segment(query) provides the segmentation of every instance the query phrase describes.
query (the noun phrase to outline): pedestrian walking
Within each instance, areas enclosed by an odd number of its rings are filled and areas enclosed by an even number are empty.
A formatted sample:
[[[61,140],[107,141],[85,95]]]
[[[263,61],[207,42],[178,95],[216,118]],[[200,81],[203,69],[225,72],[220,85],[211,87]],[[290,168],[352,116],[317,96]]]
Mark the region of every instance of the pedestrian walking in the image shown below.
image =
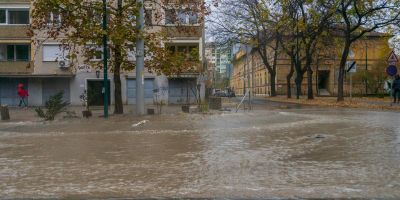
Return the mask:
[[[396,103],[396,99],[398,104],[400,103],[400,75],[396,75],[394,80],[392,84],[392,92],[394,100],[393,104],[394,103]]]
[[[23,106],[22,105],[22,103],[24,107],[27,107],[28,105],[26,101],[26,99],[29,95],[27,90],[24,89],[24,85],[23,84],[19,84],[18,86],[18,90],[17,92],[20,98],[19,107]]]

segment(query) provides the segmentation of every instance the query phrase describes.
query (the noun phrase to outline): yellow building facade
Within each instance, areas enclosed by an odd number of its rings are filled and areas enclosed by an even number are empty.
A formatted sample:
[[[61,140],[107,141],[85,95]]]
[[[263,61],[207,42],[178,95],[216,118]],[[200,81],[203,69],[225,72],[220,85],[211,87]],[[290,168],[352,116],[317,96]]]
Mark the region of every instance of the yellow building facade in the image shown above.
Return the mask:
[[[230,85],[234,90],[237,95],[243,95],[245,88],[250,90],[253,96],[269,96],[271,92],[270,83],[270,75],[257,51],[253,50],[246,53],[245,50],[240,50],[235,56],[233,62],[233,68],[232,77],[230,81]],[[352,45],[351,50],[351,54],[347,61],[356,61],[357,70],[354,74],[346,73],[345,78],[345,92],[348,96],[350,92],[350,76],[355,76],[365,72],[367,70],[371,70],[384,60],[389,56],[386,52],[390,50],[388,42],[389,36],[379,33],[372,33],[364,38],[359,40]],[[313,73],[313,86],[314,94],[322,96],[333,96],[337,94],[337,89],[341,51],[341,47],[323,52],[328,52],[313,61],[312,67]],[[276,90],[278,95],[282,95],[287,94],[287,76],[290,70],[291,63],[290,59],[285,53],[281,53],[278,57],[276,78]],[[366,94],[365,82],[353,81],[352,88],[353,94]],[[307,73],[305,73],[302,85],[302,94],[307,94]],[[296,71],[291,78],[291,85],[292,95],[296,94],[294,81],[296,76]],[[386,72],[383,69],[382,74]]]

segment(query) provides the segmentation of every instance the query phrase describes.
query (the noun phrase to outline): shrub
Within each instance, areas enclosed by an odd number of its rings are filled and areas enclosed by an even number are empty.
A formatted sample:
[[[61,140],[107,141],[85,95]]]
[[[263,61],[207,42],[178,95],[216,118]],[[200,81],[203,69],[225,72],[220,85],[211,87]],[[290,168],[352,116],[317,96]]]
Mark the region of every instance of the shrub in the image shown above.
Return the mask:
[[[42,118],[47,121],[51,121],[54,120],[57,115],[61,113],[66,112],[66,107],[67,105],[68,107],[69,103],[65,101],[63,101],[63,92],[60,92],[55,95],[50,97],[48,101],[46,101],[45,106],[45,110],[39,107],[35,109],[36,112],[40,118]]]

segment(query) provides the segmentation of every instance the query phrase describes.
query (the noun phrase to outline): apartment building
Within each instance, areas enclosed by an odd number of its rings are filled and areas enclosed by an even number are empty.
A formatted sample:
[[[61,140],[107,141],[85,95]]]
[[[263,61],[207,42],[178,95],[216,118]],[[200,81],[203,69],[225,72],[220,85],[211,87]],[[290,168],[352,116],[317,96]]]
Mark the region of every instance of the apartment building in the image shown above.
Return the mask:
[[[231,76],[232,64],[231,62],[233,57],[233,47],[229,45],[225,45],[221,46],[213,42],[208,42],[210,43],[206,43],[205,52],[206,58],[210,63],[214,65],[216,69],[214,70],[218,73],[219,73],[222,78],[228,78]]]
[[[30,93],[28,100],[29,105],[36,106],[44,105],[50,96],[63,90],[65,99],[73,105],[79,105],[83,103],[79,97],[83,94],[92,95],[92,106],[103,105],[103,72],[95,67],[79,61],[70,65],[68,59],[64,58],[65,53],[57,40],[47,40],[37,45],[26,35],[29,29],[31,0],[0,0],[0,104],[17,105],[18,101],[17,90],[17,85],[23,83]],[[194,103],[199,97],[204,98],[205,85],[199,78],[203,65],[204,24],[199,16],[176,12],[170,12],[166,9],[157,8],[157,4],[148,3],[145,7],[147,11],[146,17],[147,31],[164,31],[169,39],[163,44],[176,51],[184,51],[189,49],[198,48],[200,63],[196,63],[197,71],[168,76],[154,74],[146,70],[144,82],[145,88],[145,102],[151,105],[155,100],[154,90],[163,88],[169,104]],[[121,75],[122,99],[125,104],[136,104],[136,75],[134,71],[123,71]],[[114,101],[114,87],[112,70],[109,77],[111,105]],[[177,31],[175,19],[180,21],[179,26],[185,26],[189,27],[194,31],[186,32]],[[152,20],[156,20],[155,15],[162,16],[161,26],[151,27]],[[102,61],[102,56],[95,56],[92,60]],[[63,20],[54,15],[49,15],[54,20]],[[132,52],[131,56],[133,61],[136,53]],[[41,35],[35,35],[36,39],[40,39]]]
[[[233,67],[233,75],[230,81],[230,85],[234,90],[237,95],[243,95],[246,90],[250,89],[251,95],[260,96],[268,96],[271,92],[271,78],[269,72],[265,67],[257,51],[253,50],[246,52],[243,48],[234,56]],[[341,54],[339,46],[338,48],[328,48],[323,52],[329,52],[321,55],[320,58],[316,59],[312,65],[313,75],[313,88],[316,95],[325,96],[332,96],[337,95],[338,87],[338,80],[340,56]],[[354,43],[351,48],[351,52],[348,60],[356,63],[357,71],[351,75],[355,76],[363,73],[367,70],[371,70],[376,67],[376,63],[387,58],[382,58],[381,52],[385,49],[389,49],[388,44],[389,35],[376,32],[371,32],[365,37]],[[283,53],[278,56],[277,67],[277,72],[275,80],[277,94],[283,95],[287,94],[287,76],[290,70],[291,62],[289,57]],[[353,94],[366,94],[365,82],[353,81],[352,90]],[[350,89],[350,74],[346,73],[344,88],[345,94],[349,95]],[[303,78],[302,89],[303,94],[307,94],[307,73],[305,73]],[[292,94],[295,94],[295,72],[291,79]],[[383,69],[381,73],[385,73]]]

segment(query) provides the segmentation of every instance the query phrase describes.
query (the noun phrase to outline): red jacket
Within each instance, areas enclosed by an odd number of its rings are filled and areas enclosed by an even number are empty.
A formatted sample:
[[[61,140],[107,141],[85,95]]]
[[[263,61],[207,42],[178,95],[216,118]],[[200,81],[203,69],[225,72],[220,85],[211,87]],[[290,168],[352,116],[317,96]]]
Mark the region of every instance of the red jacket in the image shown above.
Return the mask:
[[[22,98],[29,96],[28,92],[26,90],[22,88],[18,88],[18,95]]]

